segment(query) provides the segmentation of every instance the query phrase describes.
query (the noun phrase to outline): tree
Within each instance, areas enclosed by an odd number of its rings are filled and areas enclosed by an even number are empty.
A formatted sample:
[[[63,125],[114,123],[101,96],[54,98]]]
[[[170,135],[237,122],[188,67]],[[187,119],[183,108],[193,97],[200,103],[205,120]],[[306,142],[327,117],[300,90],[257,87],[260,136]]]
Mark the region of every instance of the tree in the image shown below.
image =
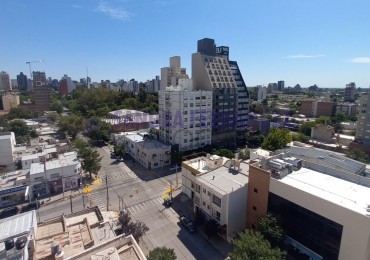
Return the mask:
[[[254,232],[250,230],[246,230],[243,232],[239,233],[238,238],[233,240],[234,249],[229,256],[231,260],[250,260],[261,259],[278,260],[282,259],[283,254],[279,248],[272,248],[270,243],[265,239],[261,233],[257,232],[253,233]]]
[[[70,116],[66,116],[60,117],[58,124],[59,128],[59,132],[70,135],[74,141],[75,137],[76,139],[77,134],[85,129],[85,121],[83,117],[81,116],[76,115],[72,115]]]
[[[130,213],[125,211],[121,211],[119,215],[119,220],[121,223],[121,231],[122,233],[127,235],[131,234],[137,240],[145,234],[149,229],[145,224],[145,223],[138,221],[134,222],[131,217]]]
[[[244,151],[240,151],[238,155],[238,159],[245,160],[251,159],[250,158],[250,151],[251,150],[247,149]]]
[[[109,141],[110,133],[111,129],[111,125],[101,119],[96,117],[93,117],[87,120],[87,130],[86,134],[91,140],[96,141],[105,141],[105,142]]]
[[[126,144],[122,143],[118,145],[115,145],[114,148],[114,152],[117,156],[122,157],[125,155],[125,145]]]
[[[16,138],[16,142],[19,143],[24,143],[29,141],[31,137],[32,138],[36,138],[38,135],[36,131],[29,128],[26,123],[20,120],[14,120],[10,122],[8,122],[8,123],[4,129],[5,131],[14,132]]]
[[[301,133],[291,133],[292,141],[296,141],[306,143],[308,143],[310,139],[309,137]]]
[[[248,147],[249,147],[253,148],[260,147],[263,142],[263,141],[265,137],[264,135],[260,134],[249,134],[248,137],[247,141],[248,145]]]
[[[230,159],[235,158],[235,155],[231,150],[227,149],[220,149],[212,151],[212,153],[219,156],[228,158]]]
[[[348,157],[355,160],[367,163],[368,159],[368,155],[363,151],[359,149],[355,149],[357,148],[353,149],[347,153],[347,157]]]
[[[291,140],[291,135],[289,130],[287,129],[281,128],[277,128],[271,130],[268,135],[264,140],[263,145],[262,143],[262,148],[265,149],[273,151],[280,149],[286,146]]]
[[[277,247],[282,248],[283,246],[284,239],[283,238],[283,231],[281,227],[278,222],[277,218],[271,214],[269,212],[268,214],[260,219],[257,226],[257,231],[261,233],[264,237],[264,238],[268,240],[273,247]]]
[[[148,260],[173,260],[177,259],[174,249],[170,248],[162,247],[157,247],[150,251],[147,257]]]
[[[302,124],[299,128],[299,132],[300,132],[305,135],[307,136],[311,136],[311,128],[317,125],[318,123],[314,121],[308,121],[310,122],[306,122]]]
[[[81,158],[82,159],[81,164],[82,168],[84,171],[89,173],[90,179],[92,178],[92,174],[93,172],[96,176],[101,168],[101,163],[100,163],[102,158],[99,154],[97,150],[93,149],[90,144],[85,141],[81,139],[77,139],[74,141],[74,145],[78,150],[78,154]]]

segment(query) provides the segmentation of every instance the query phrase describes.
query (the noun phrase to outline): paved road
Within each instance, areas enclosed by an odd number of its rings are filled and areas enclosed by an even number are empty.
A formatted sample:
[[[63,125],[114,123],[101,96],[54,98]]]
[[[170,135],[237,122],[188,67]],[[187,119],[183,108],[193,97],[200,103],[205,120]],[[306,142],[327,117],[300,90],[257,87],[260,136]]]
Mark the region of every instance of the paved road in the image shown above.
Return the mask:
[[[119,196],[123,198],[124,203],[122,206],[126,207],[134,219],[144,222],[149,228],[149,230],[140,242],[140,244],[145,254],[150,250],[158,246],[163,246],[174,248],[178,259],[223,259],[216,249],[198,234],[190,234],[178,225],[178,214],[171,208],[166,209],[162,204],[162,196],[166,189],[170,188],[170,182],[176,187],[176,177],[181,185],[181,178],[174,173],[170,174],[169,169],[148,170],[126,158],[125,163],[116,161],[110,157],[110,151],[108,146],[97,148],[102,157],[102,168],[99,175],[103,182],[98,186],[95,186],[93,191],[83,198],[82,196],[77,196],[72,199],[72,210],[76,212],[83,209],[83,204],[88,205],[90,201],[104,212],[107,208],[107,192],[105,178],[107,176],[108,182],[109,210],[119,210]],[[68,192],[66,192],[66,199],[40,208],[38,213],[40,221],[71,213],[71,203]],[[182,192],[179,189],[176,193]]]

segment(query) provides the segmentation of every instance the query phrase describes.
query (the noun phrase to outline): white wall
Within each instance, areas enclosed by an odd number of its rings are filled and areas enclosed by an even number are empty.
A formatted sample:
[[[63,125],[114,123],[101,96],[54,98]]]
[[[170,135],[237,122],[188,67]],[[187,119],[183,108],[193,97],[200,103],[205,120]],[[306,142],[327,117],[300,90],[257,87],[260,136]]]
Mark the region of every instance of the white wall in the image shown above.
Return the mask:
[[[15,140],[15,136],[13,132],[11,132],[9,136],[9,138],[0,139],[0,165],[6,165],[13,164],[14,162],[14,158],[13,153],[14,147],[16,144]]]
[[[296,204],[342,225],[343,229],[339,255],[339,260],[358,259],[370,259],[370,250],[369,246],[370,240],[370,218],[325,200],[308,193],[302,191],[272,178],[270,180],[270,192],[271,192]]]

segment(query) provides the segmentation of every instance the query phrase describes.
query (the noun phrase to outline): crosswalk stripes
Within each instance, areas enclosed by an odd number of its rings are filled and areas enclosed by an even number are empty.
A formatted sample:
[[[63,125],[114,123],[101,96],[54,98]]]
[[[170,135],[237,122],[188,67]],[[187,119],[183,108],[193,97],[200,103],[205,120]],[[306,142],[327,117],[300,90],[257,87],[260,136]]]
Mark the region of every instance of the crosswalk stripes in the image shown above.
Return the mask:
[[[130,213],[131,214],[135,214],[141,211],[151,208],[155,206],[161,205],[163,202],[162,198],[160,197],[159,197],[146,201],[140,203],[127,207],[127,209]]]
[[[88,203],[86,203],[90,206],[99,206],[97,207],[101,210],[105,210],[106,208],[106,201],[103,200],[99,194],[95,193],[90,193],[88,197],[89,199]]]

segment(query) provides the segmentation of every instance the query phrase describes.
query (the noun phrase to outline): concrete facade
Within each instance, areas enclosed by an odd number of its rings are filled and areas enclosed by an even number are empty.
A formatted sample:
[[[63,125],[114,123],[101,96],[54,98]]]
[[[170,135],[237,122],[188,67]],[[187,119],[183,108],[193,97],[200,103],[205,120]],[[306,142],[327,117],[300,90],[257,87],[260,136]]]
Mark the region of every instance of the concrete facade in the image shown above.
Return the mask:
[[[179,79],[185,79],[189,78],[187,74],[186,75],[186,70],[185,68],[181,68],[181,60],[180,56],[173,56],[175,57],[170,57],[170,67],[167,67],[161,68],[161,73],[160,90],[164,90],[167,88],[165,87],[173,86],[177,86],[179,83]]]
[[[345,115],[352,116],[356,115],[358,110],[358,105],[355,103],[340,103],[336,105],[336,112],[340,111],[341,112],[345,114]]]
[[[129,132],[116,135],[115,139],[117,144],[124,142],[125,146],[125,152],[129,154],[137,161],[145,167],[149,169],[153,169],[162,167],[170,165],[171,161],[171,146],[162,143],[155,140],[153,136],[145,132]]]
[[[9,74],[4,71],[1,71],[0,74],[0,91],[8,91],[12,90],[11,86],[11,82]]]
[[[245,229],[246,223],[247,189],[249,164],[213,155],[208,155],[205,157],[200,157],[182,162],[182,192],[192,199],[194,204],[194,212],[208,221],[212,220],[216,222],[218,226],[218,234],[229,242],[241,231]]]
[[[361,144],[370,145],[370,95],[367,93],[362,93],[359,99],[359,111],[355,137],[357,142]]]
[[[8,111],[12,108],[14,108],[18,107],[20,103],[20,99],[19,95],[9,94],[7,95],[2,96],[3,108],[3,110]]]
[[[333,139],[335,134],[335,132],[334,127],[327,125],[323,125],[319,124],[321,125],[317,125],[311,128],[311,138],[314,140],[327,143],[331,143],[335,142],[335,139]]]
[[[214,114],[212,124],[212,143],[217,146],[231,146],[238,142],[245,143],[247,136],[246,130],[248,126],[248,113],[249,95],[239,68],[237,62],[229,60],[229,48],[225,46],[216,47],[213,39],[206,38],[198,41],[198,52],[192,55],[192,68],[193,90],[206,90],[213,91],[213,110]]]
[[[16,143],[15,136],[13,132],[2,132],[4,133],[0,133],[0,165],[9,165],[14,163],[15,158],[13,154]]]
[[[211,125],[212,119],[212,91],[205,91],[201,90],[197,91],[192,91],[192,87],[191,80],[185,79],[180,79],[179,82],[180,85],[176,87],[169,87],[159,92],[159,120],[160,124],[159,131],[159,137],[161,141],[167,144],[175,145],[179,146],[178,150],[181,151],[191,150],[211,144],[211,133],[212,129]]]

